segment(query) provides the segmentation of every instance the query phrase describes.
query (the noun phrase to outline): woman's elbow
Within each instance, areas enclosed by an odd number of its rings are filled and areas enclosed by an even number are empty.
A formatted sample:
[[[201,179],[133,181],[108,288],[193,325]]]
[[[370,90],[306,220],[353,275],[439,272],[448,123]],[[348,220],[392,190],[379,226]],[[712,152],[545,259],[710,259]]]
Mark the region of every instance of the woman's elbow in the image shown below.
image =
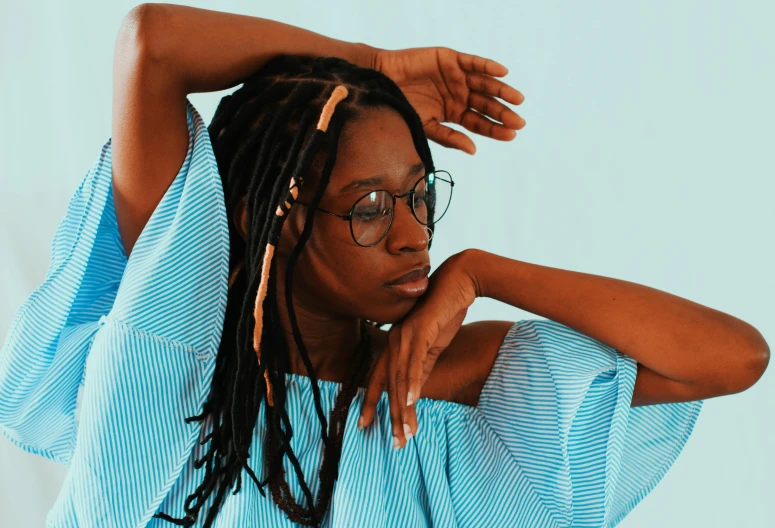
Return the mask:
[[[163,32],[158,29],[163,25],[163,20],[166,15],[164,5],[152,3],[143,3],[132,8],[124,17],[120,26],[115,45],[115,60],[118,64],[125,63],[135,63],[139,60],[158,61],[164,56],[164,46],[162,40]]]
[[[728,393],[730,394],[742,392],[749,389],[760,380],[769,365],[770,357],[770,350],[768,344],[760,332],[748,324],[751,343],[747,353],[741,355],[741,366],[733,376],[730,376],[728,387]]]

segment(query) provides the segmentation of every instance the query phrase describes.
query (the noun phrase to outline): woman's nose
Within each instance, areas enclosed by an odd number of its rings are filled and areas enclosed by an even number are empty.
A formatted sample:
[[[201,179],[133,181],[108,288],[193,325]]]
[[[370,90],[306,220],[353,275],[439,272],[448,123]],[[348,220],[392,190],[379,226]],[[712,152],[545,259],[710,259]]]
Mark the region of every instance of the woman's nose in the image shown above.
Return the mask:
[[[429,237],[424,225],[417,220],[410,206],[402,199],[397,199],[394,207],[392,223],[386,237],[386,247],[389,252],[396,253],[403,251],[421,251],[427,248]]]

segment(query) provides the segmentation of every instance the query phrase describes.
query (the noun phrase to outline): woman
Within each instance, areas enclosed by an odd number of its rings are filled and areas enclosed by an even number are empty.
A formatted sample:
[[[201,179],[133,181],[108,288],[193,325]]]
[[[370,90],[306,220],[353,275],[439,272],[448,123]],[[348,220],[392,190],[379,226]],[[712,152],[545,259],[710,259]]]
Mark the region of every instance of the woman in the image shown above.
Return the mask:
[[[705,398],[743,391],[757,381],[769,362],[769,349],[758,331],[741,320],[666,293],[624,281],[528,264],[473,249],[453,255],[428,276],[430,239],[452,200],[454,176],[434,166],[427,140],[474,153],[470,138],[439,123],[446,120],[493,139],[510,140],[525,122],[499,100],[521,104],[522,94],[497,79],[507,70],[495,62],[441,47],[390,51],[339,41],[269,20],[172,5],[143,4],[127,15],[116,45],[113,134],[72,199],[54,238],[50,273],[15,315],[0,361],[0,422],[3,432],[20,447],[69,465],[67,479],[47,522],[51,526],[507,526],[614,526],[654,487],[686,444]],[[492,297],[548,319],[461,323],[476,297]],[[222,100],[208,129],[186,95],[223,89],[243,85]],[[79,385],[83,386],[80,416],[75,413]]]

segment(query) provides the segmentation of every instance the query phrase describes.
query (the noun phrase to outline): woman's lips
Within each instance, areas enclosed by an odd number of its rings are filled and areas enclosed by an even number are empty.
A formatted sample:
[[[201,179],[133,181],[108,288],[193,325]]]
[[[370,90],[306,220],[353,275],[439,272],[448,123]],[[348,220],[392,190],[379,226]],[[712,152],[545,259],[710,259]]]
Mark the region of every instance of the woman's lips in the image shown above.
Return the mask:
[[[398,284],[386,284],[385,287],[400,295],[408,297],[418,297],[425,293],[427,289],[429,280],[427,276],[421,278],[414,281],[411,281]]]
[[[400,295],[410,297],[417,297],[423,294],[426,290],[428,286],[428,274],[430,270],[429,265],[422,268],[416,269],[404,275],[391,283],[385,283],[385,287]]]
[[[406,282],[414,281],[426,276],[429,270],[429,266],[426,266],[422,268],[417,268],[405,274],[399,278],[395,280],[388,283],[388,285],[405,283]]]

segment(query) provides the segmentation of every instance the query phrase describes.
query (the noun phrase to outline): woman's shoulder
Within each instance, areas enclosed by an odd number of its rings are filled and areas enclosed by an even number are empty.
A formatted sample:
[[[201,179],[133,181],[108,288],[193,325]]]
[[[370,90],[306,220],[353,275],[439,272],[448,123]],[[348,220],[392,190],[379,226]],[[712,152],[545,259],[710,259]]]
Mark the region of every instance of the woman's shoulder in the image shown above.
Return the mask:
[[[483,320],[463,325],[440,357],[423,389],[424,396],[434,399],[441,399],[475,407],[478,402],[483,386],[488,378],[505,338],[514,326],[516,322],[501,320]]]

